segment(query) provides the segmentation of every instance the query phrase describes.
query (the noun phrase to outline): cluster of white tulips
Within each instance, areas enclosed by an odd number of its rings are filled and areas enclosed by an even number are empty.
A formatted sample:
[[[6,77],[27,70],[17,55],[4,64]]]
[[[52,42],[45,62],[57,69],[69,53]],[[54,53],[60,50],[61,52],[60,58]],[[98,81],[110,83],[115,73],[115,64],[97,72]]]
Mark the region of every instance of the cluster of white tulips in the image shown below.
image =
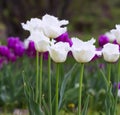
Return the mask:
[[[30,32],[30,36],[25,40],[25,46],[28,47],[28,43],[31,41],[33,41],[35,45],[36,50],[39,52],[44,52],[48,51],[52,60],[57,63],[65,62],[67,58],[68,52],[70,52],[71,51],[73,56],[76,61],[83,64],[89,62],[97,55],[97,56],[101,56],[103,55],[104,60],[108,62],[116,62],[119,58],[120,53],[119,49],[120,39],[120,25],[116,25],[116,29],[110,31],[112,32],[105,35],[112,36],[112,38],[116,38],[116,40],[118,44],[108,43],[104,45],[100,51],[97,51],[97,50],[94,44],[95,43],[95,39],[93,38],[90,40],[85,42],[79,39],[80,38],[72,37],[71,39],[72,45],[70,46],[68,42],[59,41],[58,43],[55,39],[56,38],[67,32],[67,27],[64,27],[70,22],[66,20],[60,20],[57,18],[53,16],[47,14],[43,16],[42,19],[34,18],[33,18],[25,23],[22,23],[22,27],[26,30]],[[78,115],[81,115],[81,100],[82,84],[83,68],[82,66],[81,72],[79,86],[80,87],[79,94],[79,100],[78,111]],[[56,93],[56,106],[58,106],[58,92],[57,87],[58,89],[58,84],[56,83],[57,84]],[[58,107],[56,107],[56,115],[58,115]],[[49,113],[52,115],[52,112]]]

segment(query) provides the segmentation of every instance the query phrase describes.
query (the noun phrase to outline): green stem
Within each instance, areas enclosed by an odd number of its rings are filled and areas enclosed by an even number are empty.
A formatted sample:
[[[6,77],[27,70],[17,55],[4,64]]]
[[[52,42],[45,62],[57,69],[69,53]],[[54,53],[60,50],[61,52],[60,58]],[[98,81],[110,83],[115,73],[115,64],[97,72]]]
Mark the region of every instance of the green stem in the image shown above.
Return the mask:
[[[79,94],[78,107],[78,115],[81,115],[82,111],[81,110],[81,103],[82,91],[82,86],[83,76],[84,68],[84,64],[81,64],[81,68],[79,82]]]
[[[39,74],[39,59],[38,61],[39,56],[39,52],[37,50],[36,53],[37,54],[36,57],[36,96],[35,100],[37,104],[38,100],[38,91],[39,93],[38,89],[38,85],[39,79],[38,80],[39,76],[38,78]]]
[[[110,87],[111,82],[110,78],[111,80],[111,63],[108,63],[108,87]]]
[[[110,106],[109,102],[111,99],[111,95],[110,97],[111,93],[110,95],[111,91],[111,63],[109,63],[107,64],[108,68],[108,72],[107,70],[108,75],[107,78],[108,82],[107,91],[106,99],[107,105],[106,111],[106,115],[110,115],[111,113],[111,104]]]
[[[118,69],[117,82],[117,90],[116,88],[117,92],[116,90],[115,100],[114,113],[114,114],[118,114],[116,113],[117,111],[116,110],[118,98],[118,88],[120,76],[120,60],[118,63]]]
[[[59,80],[59,64],[57,62],[57,66],[56,79],[56,109],[55,113],[57,113],[54,115],[58,115],[58,96],[59,90],[58,92],[59,86],[58,82]]]
[[[48,93],[49,97],[49,103],[50,111],[50,115],[52,115],[52,109],[51,96],[51,61],[50,56],[49,54],[48,61],[48,84],[49,88],[48,86],[49,92],[48,90],[49,95]]]
[[[42,73],[43,69],[42,71],[43,67],[43,54],[41,52],[40,61],[40,77],[39,81],[40,79],[39,84],[39,103],[41,107],[42,92]]]

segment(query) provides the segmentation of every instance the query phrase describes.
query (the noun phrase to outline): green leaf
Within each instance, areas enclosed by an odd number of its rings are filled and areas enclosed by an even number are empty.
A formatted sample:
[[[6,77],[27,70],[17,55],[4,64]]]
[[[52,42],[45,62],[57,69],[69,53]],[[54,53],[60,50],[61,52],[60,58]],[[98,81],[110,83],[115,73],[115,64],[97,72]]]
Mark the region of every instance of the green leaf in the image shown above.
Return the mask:
[[[31,115],[44,115],[44,113],[38,103],[36,103],[34,97],[34,93],[33,88],[29,82],[29,80],[28,82],[24,75],[23,74],[24,89],[25,95],[28,103],[28,107],[30,114]]]
[[[60,108],[62,103],[65,90],[67,83],[67,82],[71,77],[71,75],[77,64],[74,64],[74,65],[71,69],[66,75],[65,73],[65,76],[62,82],[60,90],[60,95],[59,106],[59,110]]]
[[[84,107],[82,111],[82,115],[87,115],[88,106],[89,102],[89,97],[91,96],[88,95],[86,100],[85,103]]]

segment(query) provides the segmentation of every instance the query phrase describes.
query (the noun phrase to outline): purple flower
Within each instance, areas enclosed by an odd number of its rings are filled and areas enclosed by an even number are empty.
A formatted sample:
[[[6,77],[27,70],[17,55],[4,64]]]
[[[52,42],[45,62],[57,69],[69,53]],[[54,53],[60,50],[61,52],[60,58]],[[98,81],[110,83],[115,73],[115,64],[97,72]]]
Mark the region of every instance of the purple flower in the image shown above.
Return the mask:
[[[104,35],[100,35],[98,39],[99,46],[104,47],[102,46],[106,44],[109,43],[109,38],[108,37]]]
[[[28,48],[26,50],[26,54],[30,57],[35,57],[36,56],[36,52],[34,42],[32,41],[30,41],[28,45]]]
[[[7,40],[7,46],[10,48],[14,49],[17,42],[18,44],[20,42],[19,37],[9,37]]]
[[[14,52],[16,56],[22,57],[24,53],[25,49],[24,44],[22,41],[20,41],[19,37],[9,37],[8,40],[8,44],[7,44],[10,49]]]
[[[10,54],[8,56],[8,61],[15,62],[17,58],[14,53],[10,52]]]
[[[22,57],[25,51],[25,48],[23,43],[21,42],[15,44],[14,52],[16,56]]]
[[[48,51],[43,53],[43,58],[44,60],[48,60],[49,51],[48,53]]]
[[[68,33],[66,31],[65,33],[54,39],[58,42],[60,42],[60,41],[64,42],[68,42],[71,47],[72,45],[73,44],[71,39],[69,37]]]
[[[10,51],[7,46],[1,45],[0,48],[0,55],[3,56],[8,57],[8,56],[10,53]]]

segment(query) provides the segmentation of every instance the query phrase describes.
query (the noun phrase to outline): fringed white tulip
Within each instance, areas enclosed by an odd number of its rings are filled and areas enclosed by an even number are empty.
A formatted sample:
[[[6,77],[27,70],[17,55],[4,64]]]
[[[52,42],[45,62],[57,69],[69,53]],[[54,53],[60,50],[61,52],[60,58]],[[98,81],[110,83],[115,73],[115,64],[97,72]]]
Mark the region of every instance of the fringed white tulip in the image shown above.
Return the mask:
[[[112,29],[111,32],[115,37],[118,44],[120,44],[120,25],[116,25],[116,29]]]
[[[74,57],[77,62],[81,63],[85,63],[91,61],[93,57],[94,57],[96,53],[96,49],[94,45],[93,44],[95,43],[95,39],[92,39],[86,42],[84,42],[81,40],[77,38],[72,38],[73,45],[72,46],[71,50]]]
[[[47,14],[42,17],[42,22],[44,26],[43,29],[45,35],[50,38],[55,38],[59,36],[67,31],[67,28],[65,27],[60,27],[66,25],[69,23],[67,20],[63,20],[59,21],[58,18]]]
[[[25,23],[21,23],[22,26],[24,30],[30,31],[30,33],[37,30],[38,31],[42,31],[43,27],[42,20],[37,18],[31,18],[31,20],[26,22],[26,25]]]
[[[111,42],[113,42],[115,39],[116,38],[114,34],[110,32],[106,32],[105,35],[106,36],[108,37]]]
[[[70,22],[66,20],[58,20],[58,18],[47,14],[43,16],[42,19],[35,18],[31,18],[31,20],[26,22],[26,23],[27,24],[23,23],[22,24],[23,29],[30,31],[30,33],[34,31],[40,31],[40,32],[42,31],[45,35],[46,37],[51,38],[56,38],[67,31],[67,27],[62,27],[60,26],[64,26],[68,24]]]
[[[66,42],[62,43],[64,42],[57,42],[59,43],[51,44],[51,45],[49,50],[50,56],[54,62],[55,61],[57,63],[65,62],[65,61],[67,57],[67,55],[70,49],[69,43],[64,43]]]
[[[108,43],[104,45],[102,51],[103,56],[105,61],[110,62],[116,62],[119,58],[120,53],[119,52],[119,46],[116,44]]]
[[[35,44],[35,49],[39,52],[44,52],[48,51],[50,44],[50,39],[46,37],[43,33],[44,32],[35,31],[31,33],[31,34],[25,42],[27,48],[27,41],[33,41]]]

